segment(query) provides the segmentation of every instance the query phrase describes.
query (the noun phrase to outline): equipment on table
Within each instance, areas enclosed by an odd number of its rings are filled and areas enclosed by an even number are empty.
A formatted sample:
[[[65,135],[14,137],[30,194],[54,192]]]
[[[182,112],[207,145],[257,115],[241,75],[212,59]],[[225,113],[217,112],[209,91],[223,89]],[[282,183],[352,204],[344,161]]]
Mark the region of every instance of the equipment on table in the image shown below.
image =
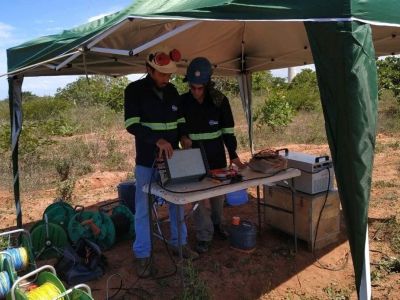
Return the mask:
[[[256,229],[256,225],[248,221],[244,220],[243,221],[239,219],[239,225],[236,218],[234,219],[230,227],[228,228],[230,245],[234,249],[239,250],[245,252],[251,252],[255,249],[256,245],[256,235],[257,231]]]
[[[171,158],[164,158],[163,162],[159,162],[157,166],[159,171],[162,185],[166,185],[178,183],[198,181],[202,179],[206,176],[208,169],[205,156],[203,151],[199,148],[192,148],[194,149],[174,150],[173,154]]]
[[[117,186],[118,194],[118,198],[121,204],[122,204],[128,207],[132,213],[133,214],[135,214],[135,201],[136,183],[134,180],[130,180],[121,183]]]
[[[48,300],[61,299],[88,300],[92,300],[90,288],[87,286],[80,285],[67,291],[62,283],[57,276],[54,267],[47,265],[45,265],[17,279],[13,284],[10,291],[7,296],[7,300]],[[22,283],[33,276],[35,276],[35,280],[27,285]],[[80,290],[83,286],[87,292]]]
[[[99,207],[99,211],[109,215],[110,216],[115,229],[116,241],[124,240],[129,239],[129,240],[133,239],[135,235],[135,231],[134,216],[131,212],[126,206],[118,204],[118,201],[114,201],[109,203],[104,204]]]
[[[34,258],[33,251],[31,236],[28,231],[22,229],[19,229],[0,233],[0,238],[7,237],[7,245],[0,249],[1,253],[0,258],[0,271],[4,271],[3,266],[4,260],[9,259],[14,269],[18,272],[28,272],[36,268],[36,263]]]
[[[106,214],[102,212],[86,211],[82,210],[75,214],[71,219],[68,225],[68,233],[70,238],[73,243],[77,242],[81,238],[86,238],[94,242],[99,245],[103,249],[109,249],[114,245],[115,241],[115,230],[114,225],[110,217]]]
[[[260,151],[253,155],[249,162],[249,167],[255,171],[261,172],[268,175],[272,175],[278,172],[287,168],[287,160],[279,154],[279,150],[265,149]]]
[[[300,169],[302,175],[294,179],[294,188],[298,191],[309,194],[315,194],[327,191],[333,189],[334,174],[332,161],[329,156],[317,156],[304,153],[295,152],[291,152],[287,149],[282,149],[278,151],[285,151],[285,157],[287,160],[288,167]],[[288,188],[288,184],[283,181],[277,184]]]
[[[69,245],[68,237],[66,232],[62,226],[54,223],[49,222],[46,214],[44,214],[44,220],[38,222],[30,229],[32,240],[32,244],[36,259],[42,258],[45,259],[51,258],[58,257],[62,254],[62,250],[65,246]]]

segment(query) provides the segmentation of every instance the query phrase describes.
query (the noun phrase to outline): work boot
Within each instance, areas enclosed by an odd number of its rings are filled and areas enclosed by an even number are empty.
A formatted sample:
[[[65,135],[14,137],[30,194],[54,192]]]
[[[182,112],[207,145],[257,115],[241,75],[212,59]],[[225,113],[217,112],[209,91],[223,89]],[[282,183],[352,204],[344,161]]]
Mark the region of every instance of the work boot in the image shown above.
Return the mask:
[[[199,254],[191,249],[189,246],[190,245],[182,245],[182,257],[185,259],[195,260],[199,258]],[[170,248],[171,249],[173,254],[177,256],[179,256],[179,248],[171,245]]]
[[[214,224],[214,236],[221,240],[227,240],[227,239],[229,235],[227,231],[219,224]]]
[[[148,277],[156,275],[157,271],[153,265],[152,259],[149,257],[145,258],[137,258],[136,261],[136,272],[138,276],[138,277],[143,278],[148,278]]]
[[[200,254],[201,254],[205,253],[209,251],[209,248],[211,243],[208,241],[198,241],[196,245],[195,250]]]

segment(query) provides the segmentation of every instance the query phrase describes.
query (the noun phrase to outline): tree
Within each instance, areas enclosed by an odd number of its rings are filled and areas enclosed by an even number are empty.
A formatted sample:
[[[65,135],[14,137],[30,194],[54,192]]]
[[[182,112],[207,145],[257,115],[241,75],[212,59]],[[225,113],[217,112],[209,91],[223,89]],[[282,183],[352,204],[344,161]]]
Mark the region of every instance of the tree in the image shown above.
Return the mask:
[[[400,104],[400,57],[390,56],[382,60],[377,61],[378,74],[379,94],[381,95],[382,89],[390,90],[396,98]]]
[[[67,100],[78,106],[106,105],[116,111],[122,111],[124,99],[124,90],[130,81],[125,77],[114,78],[107,76],[99,75],[95,75],[87,79],[84,77],[80,77],[75,81],[69,84],[64,88],[57,90],[55,97],[60,99]]]
[[[314,110],[320,106],[320,95],[318,87],[316,75],[315,71],[308,69],[304,69],[298,74],[297,74],[289,85],[287,91],[287,100],[295,110],[304,110],[309,111]]]

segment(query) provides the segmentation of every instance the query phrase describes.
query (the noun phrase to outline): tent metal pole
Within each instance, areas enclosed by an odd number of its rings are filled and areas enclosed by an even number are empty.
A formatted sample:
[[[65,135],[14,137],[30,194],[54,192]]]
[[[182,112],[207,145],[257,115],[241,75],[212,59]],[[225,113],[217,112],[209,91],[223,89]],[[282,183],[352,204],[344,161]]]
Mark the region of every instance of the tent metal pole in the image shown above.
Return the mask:
[[[8,78],[9,86],[9,105],[10,113],[11,135],[12,166],[13,168],[13,185],[14,197],[16,212],[16,216],[17,224],[18,228],[22,228],[22,212],[20,200],[19,170],[18,163],[18,154],[19,138],[22,128],[22,97],[21,99],[23,77],[19,78],[15,76]]]
[[[179,26],[172,30],[134,49],[128,50],[112,49],[110,48],[92,47],[88,49],[93,52],[113,54],[127,56],[133,56],[158,44],[172,37],[193,27],[202,22],[200,21],[192,21]]]
[[[61,68],[65,66],[72,61],[82,54],[82,53],[83,52],[79,51],[75,53],[58,65],[56,66],[55,70],[57,71],[61,69]]]
[[[94,40],[87,44],[87,48],[91,48],[105,38],[117,30],[128,22],[129,22],[133,19],[132,18],[128,18],[123,20],[122,21],[111,28],[102,33],[94,39]]]

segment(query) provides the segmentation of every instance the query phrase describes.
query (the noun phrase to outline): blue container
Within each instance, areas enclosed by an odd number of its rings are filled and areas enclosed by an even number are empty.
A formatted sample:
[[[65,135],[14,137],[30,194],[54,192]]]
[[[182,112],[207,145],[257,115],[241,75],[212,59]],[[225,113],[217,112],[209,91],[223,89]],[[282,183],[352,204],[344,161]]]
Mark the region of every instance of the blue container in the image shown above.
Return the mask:
[[[234,248],[242,250],[253,250],[256,246],[256,236],[257,232],[256,225],[248,221],[244,220],[238,225],[231,225],[229,229],[229,235],[230,245]]]
[[[128,207],[133,214],[135,214],[135,200],[136,184],[134,180],[124,182],[120,183],[117,187],[118,191],[118,198],[121,204],[122,204]]]
[[[229,193],[226,194],[226,200],[229,206],[235,206],[247,203],[248,202],[248,198],[247,189],[243,189],[245,190],[241,190]]]

